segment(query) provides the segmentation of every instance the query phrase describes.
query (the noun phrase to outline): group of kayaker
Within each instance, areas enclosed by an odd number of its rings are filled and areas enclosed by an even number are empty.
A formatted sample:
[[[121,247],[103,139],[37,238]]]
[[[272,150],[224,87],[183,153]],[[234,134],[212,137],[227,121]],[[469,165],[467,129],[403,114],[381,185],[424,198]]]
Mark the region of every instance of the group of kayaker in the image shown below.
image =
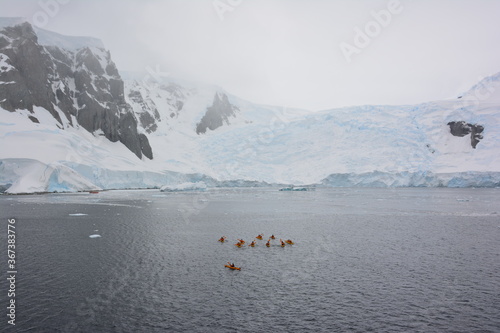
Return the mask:
[[[280,245],[281,247],[285,247],[287,245],[294,245],[294,242],[290,239],[285,240],[279,239],[280,241]],[[255,237],[256,238],[247,246],[254,247],[258,244],[257,243],[255,239],[261,240],[263,240],[264,234],[260,234]],[[234,245],[239,248],[243,247],[243,246],[246,242],[242,239],[237,239],[237,241]],[[234,266],[234,263],[229,262],[224,266],[231,269],[239,270],[242,268]],[[271,240],[275,240],[276,238],[273,233],[268,239],[266,243],[265,242],[266,247],[270,247],[271,245]],[[227,237],[225,236],[221,236],[218,241],[222,243],[226,242],[227,241]]]
[[[294,245],[294,242],[290,239],[288,239],[284,241],[280,238],[280,243],[281,247],[285,247],[287,244],[290,245]],[[246,243],[243,239],[237,239],[237,243],[233,244],[236,246],[240,248]],[[266,247],[270,247],[271,245],[271,240],[275,240],[276,238],[273,233],[269,238],[267,242],[265,243]],[[227,241],[227,237],[226,236],[222,236],[218,241],[222,243],[226,242]],[[260,234],[255,237],[255,239],[259,240],[263,240],[264,234]],[[256,240],[254,240],[247,246],[254,247],[258,244],[257,243]]]

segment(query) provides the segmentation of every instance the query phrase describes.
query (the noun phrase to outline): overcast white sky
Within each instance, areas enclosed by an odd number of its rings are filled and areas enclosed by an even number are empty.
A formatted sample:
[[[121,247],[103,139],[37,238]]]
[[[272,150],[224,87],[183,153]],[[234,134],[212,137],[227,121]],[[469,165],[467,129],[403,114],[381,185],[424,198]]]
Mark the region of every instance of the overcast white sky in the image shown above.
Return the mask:
[[[220,85],[229,92],[254,102],[315,110],[351,105],[374,104],[409,104],[458,96],[483,77],[500,71],[500,1],[490,0],[261,0],[0,0],[1,16],[22,16],[46,29],[69,35],[82,35],[100,38],[111,52],[114,60],[120,70],[144,70],[147,66],[169,72],[174,76]],[[369,43],[358,36],[358,53],[352,53],[349,63],[340,47],[348,44],[355,47],[356,29],[370,28]],[[383,16],[383,24],[377,22],[373,12],[391,14]]]

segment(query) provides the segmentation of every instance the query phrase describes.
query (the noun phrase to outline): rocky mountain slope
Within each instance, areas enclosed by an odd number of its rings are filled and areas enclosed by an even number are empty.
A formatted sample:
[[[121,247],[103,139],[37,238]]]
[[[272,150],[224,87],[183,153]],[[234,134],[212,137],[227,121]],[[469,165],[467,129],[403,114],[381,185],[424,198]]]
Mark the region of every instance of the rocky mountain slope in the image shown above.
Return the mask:
[[[57,120],[59,128],[81,126],[94,135],[102,135],[112,142],[121,142],[139,158],[154,158],[147,137],[137,131],[137,122],[131,107],[124,99],[124,84],[108,51],[101,48],[87,46],[76,50],[63,49],[56,46],[40,46],[37,35],[29,23],[22,23],[12,27],[6,27],[0,31],[0,57],[4,66],[0,67],[0,80],[2,87],[0,91],[0,107],[8,111],[27,110],[33,113],[34,106],[43,107]],[[34,115],[28,115],[33,122],[41,121]]]

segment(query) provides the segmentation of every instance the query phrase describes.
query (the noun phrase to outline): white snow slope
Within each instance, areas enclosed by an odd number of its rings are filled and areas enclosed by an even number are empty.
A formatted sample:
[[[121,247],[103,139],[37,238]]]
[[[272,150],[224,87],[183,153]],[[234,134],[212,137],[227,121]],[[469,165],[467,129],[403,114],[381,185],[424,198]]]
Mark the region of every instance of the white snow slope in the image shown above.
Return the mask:
[[[139,131],[147,135],[154,154],[153,160],[139,159],[120,142],[113,143],[96,133],[90,133],[78,126],[60,129],[48,111],[39,107],[31,114],[26,109],[11,113],[0,108],[0,185],[10,193],[24,193],[54,191],[78,191],[96,189],[148,188],[202,181],[212,186],[223,180],[225,185],[237,180],[260,181],[269,183],[304,184],[314,183],[332,186],[500,186],[500,73],[486,78],[457,99],[399,106],[359,106],[317,112],[258,105],[240,99],[214,86],[178,84],[164,78],[157,82],[148,77],[131,78],[125,81],[125,97],[134,109],[137,119],[148,115],[154,118],[155,130],[148,126],[139,127]],[[235,116],[224,126],[200,135],[196,134],[196,125],[213,102],[215,93],[227,95],[231,104],[239,108]],[[474,150],[470,143],[470,135],[459,137],[453,136],[448,125],[449,121],[463,121],[484,126],[483,138]],[[141,93],[142,102],[129,96],[132,91]],[[27,115],[35,116],[41,123],[33,123]]]

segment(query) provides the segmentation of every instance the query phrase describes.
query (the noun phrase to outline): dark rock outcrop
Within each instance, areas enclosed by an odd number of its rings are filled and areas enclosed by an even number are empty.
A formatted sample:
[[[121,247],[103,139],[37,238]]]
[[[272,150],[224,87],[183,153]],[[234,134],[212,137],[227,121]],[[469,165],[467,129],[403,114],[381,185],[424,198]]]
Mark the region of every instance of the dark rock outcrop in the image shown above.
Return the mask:
[[[147,135],[141,134],[139,134],[139,141],[141,149],[141,150],[146,157],[150,159],[153,159],[153,154],[152,149],[146,136]]]
[[[138,104],[142,112],[136,114],[139,118],[141,126],[145,129],[147,133],[151,133],[155,131],[158,127],[157,122],[161,121],[161,118],[157,108],[154,102],[150,99],[147,101],[145,101],[140,91],[136,90],[131,90],[128,95],[129,98],[133,103]]]
[[[11,67],[0,70],[0,82],[2,82],[0,93],[0,106],[6,110],[13,112],[17,109],[26,109],[33,112],[33,106],[39,106],[47,109],[57,121],[62,124],[59,114],[54,108],[55,97],[50,80],[54,69],[52,61],[50,57],[42,46],[38,45],[36,35],[29,23],[25,23],[12,27],[7,27],[0,31],[1,47],[0,52]]]
[[[212,106],[208,107],[206,112],[199,123],[197,124],[196,131],[197,134],[201,134],[205,133],[207,129],[214,130],[224,125],[224,123],[229,124],[230,117],[235,117],[236,113],[239,109],[231,104],[228,99],[227,95],[220,93],[216,93],[214,99]]]
[[[9,65],[0,69],[0,106],[6,110],[13,112],[19,109],[26,109],[32,112],[34,106],[44,107],[62,126],[74,126],[79,125],[91,133],[101,131],[106,138],[113,142],[120,141],[140,159],[143,155],[152,160],[153,155],[147,136],[138,133],[137,120],[131,106],[125,101],[124,84],[108,51],[97,47],[84,47],[74,51],[59,48],[55,46],[40,46],[37,42],[37,36],[29,22],[12,27],[7,27],[0,31],[0,60]],[[61,119],[62,113],[66,119]],[[72,124],[76,118],[77,124]],[[154,125],[149,123],[149,129]],[[144,122],[151,121],[147,118]]]
[[[455,136],[459,137],[463,137],[470,134],[471,136],[471,146],[475,149],[477,145],[483,137],[481,133],[484,131],[484,126],[476,124],[471,124],[464,121],[452,121],[447,124],[450,128],[450,133]]]

